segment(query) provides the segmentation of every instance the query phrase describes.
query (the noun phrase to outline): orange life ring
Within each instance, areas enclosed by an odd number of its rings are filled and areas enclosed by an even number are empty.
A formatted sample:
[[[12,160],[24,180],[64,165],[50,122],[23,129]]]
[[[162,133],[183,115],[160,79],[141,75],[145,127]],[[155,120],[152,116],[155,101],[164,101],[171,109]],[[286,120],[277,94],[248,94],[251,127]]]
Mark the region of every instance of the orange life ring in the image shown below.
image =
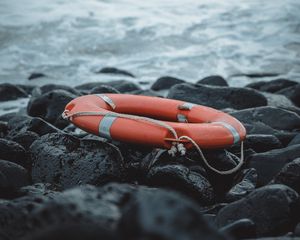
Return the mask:
[[[125,114],[157,119],[174,129],[178,136],[187,136],[194,140],[201,148],[224,148],[243,141],[246,135],[246,131],[243,125],[236,119],[228,114],[212,108],[181,101],[156,97],[145,96],[124,94],[97,94],[78,97],[67,104],[64,114],[73,124],[87,132],[107,138],[137,144],[149,145],[162,148],[170,148],[175,140],[184,143],[188,149],[193,146],[185,140],[174,139],[174,137],[168,129],[143,119],[135,119],[124,117],[119,117],[118,114]],[[102,115],[96,113],[101,111]]]

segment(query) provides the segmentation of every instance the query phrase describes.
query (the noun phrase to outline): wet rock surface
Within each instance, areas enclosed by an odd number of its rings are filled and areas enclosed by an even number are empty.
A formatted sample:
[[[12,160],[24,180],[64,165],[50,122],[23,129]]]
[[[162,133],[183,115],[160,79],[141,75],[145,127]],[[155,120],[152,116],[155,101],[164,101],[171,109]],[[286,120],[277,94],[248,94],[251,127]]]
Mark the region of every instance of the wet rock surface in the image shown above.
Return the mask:
[[[227,82],[223,77],[219,76],[215,75],[217,76],[212,76],[206,77],[198,81],[197,84],[202,84],[216,86],[228,86],[228,83]]]
[[[112,67],[106,67],[104,68],[103,68],[96,73],[108,74],[112,74],[121,75],[128,76],[134,78],[136,77],[131,73],[125,70],[120,69]]]
[[[25,91],[21,88],[17,86],[7,83],[2,83],[4,84],[0,84],[0,102],[4,101],[13,100],[20,98],[24,98],[29,96],[28,95],[26,91]]]
[[[173,86],[177,84],[184,83],[185,81],[181,79],[175,78],[176,77],[164,76],[166,77],[162,77],[156,80],[151,87],[152,90],[161,90],[168,89]]]
[[[33,164],[32,171],[32,176],[33,182],[47,182],[56,186],[60,189],[64,189],[81,184],[87,184],[100,185],[112,181],[122,181],[122,170],[123,160],[121,155],[117,148],[107,143],[93,140],[81,140],[69,135],[57,133],[51,133],[53,134],[44,135],[33,143],[30,148],[30,151]]]
[[[295,212],[297,209],[295,205],[298,199],[298,194],[290,188],[284,185],[269,185],[256,190],[241,200],[234,202],[221,209],[216,218],[216,222],[218,226],[224,226],[232,223],[240,219],[247,218],[252,220],[256,227],[257,236],[264,236],[268,234],[280,234],[292,229],[295,223]]]
[[[226,108],[243,109],[247,108],[263,106],[267,105],[267,100],[262,94],[255,90],[244,88],[240,88],[224,87],[203,85],[197,84],[198,85],[186,84],[177,84],[171,88],[168,94],[168,98],[180,100],[194,103],[204,105],[215,108],[220,109]],[[248,101],[244,101],[245,98]]]
[[[298,103],[299,84],[291,80],[281,79],[251,84],[244,88],[231,88],[223,77],[215,75],[201,79],[197,84],[191,84],[179,79],[167,76],[159,78],[152,86],[147,82],[141,87],[137,84],[145,80],[131,79],[119,69],[103,69],[104,73],[115,74],[104,81],[88,82],[74,88],[68,85],[53,84],[39,85],[9,85],[7,89],[13,89],[11,96],[6,95],[2,102],[23,97],[31,97],[26,111],[22,110],[0,115],[0,239],[16,240],[51,239],[83,239],[118,239],[122,240],[191,239],[280,239],[291,239],[299,236],[300,184],[300,111]],[[247,137],[244,142],[244,163],[238,171],[224,175],[211,170],[196,151],[188,150],[185,156],[170,156],[166,150],[106,139],[82,131],[60,117],[65,105],[75,97],[85,94],[100,94],[102,93],[124,93],[174,98],[220,109],[241,120],[247,131]],[[237,144],[226,149],[202,149],[208,163],[220,171],[229,170],[239,165],[241,145]]]

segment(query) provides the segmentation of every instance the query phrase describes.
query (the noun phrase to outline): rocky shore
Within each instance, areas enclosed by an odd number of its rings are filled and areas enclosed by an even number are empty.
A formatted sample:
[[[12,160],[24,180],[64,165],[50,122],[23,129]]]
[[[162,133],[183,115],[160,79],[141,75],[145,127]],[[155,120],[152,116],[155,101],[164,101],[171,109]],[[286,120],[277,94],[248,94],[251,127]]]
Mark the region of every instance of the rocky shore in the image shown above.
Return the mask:
[[[119,75],[121,79],[109,82],[92,82],[73,87],[65,85],[49,84],[38,87],[33,84],[40,76],[31,76],[29,85],[0,84],[0,101],[4,102],[21,98],[29,98],[27,108],[0,116],[0,239],[6,240],[19,239],[31,240],[44,239],[161,239],[168,240],[195,239],[300,239],[300,83],[286,79],[276,79],[267,82],[261,81],[250,84],[242,88],[230,87],[225,79],[219,76],[209,76],[193,84],[180,79],[167,76],[159,78],[149,89],[142,89],[135,81],[134,75],[121,69],[105,68],[99,73]],[[60,117],[65,105],[72,99],[81,95],[97,93],[126,93],[165,97],[208,106],[227,112],[241,121],[247,129],[247,138],[244,144],[245,163],[240,171],[234,174],[224,176],[213,172],[205,166],[195,152],[190,151],[187,157],[171,156],[164,150],[132,145],[108,140],[82,132]],[[228,149],[204,151],[211,164],[219,170],[228,170],[237,165],[240,150],[239,146],[233,146]],[[122,76],[129,77],[133,80],[122,80]]]

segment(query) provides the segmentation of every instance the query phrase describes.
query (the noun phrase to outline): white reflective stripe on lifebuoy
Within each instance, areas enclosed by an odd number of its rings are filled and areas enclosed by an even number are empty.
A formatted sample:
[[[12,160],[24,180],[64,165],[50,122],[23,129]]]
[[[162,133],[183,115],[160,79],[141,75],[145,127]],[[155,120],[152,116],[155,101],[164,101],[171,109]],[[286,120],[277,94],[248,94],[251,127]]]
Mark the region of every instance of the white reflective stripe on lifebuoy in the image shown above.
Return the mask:
[[[187,119],[185,115],[181,114],[177,114],[177,118],[178,122],[187,122]]]
[[[94,94],[99,97],[105,102],[109,105],[110,105],[111,108],[114,109],[116,108],[116,106],[112,99],[107,96],[108,95],[100,94]]]
[[[220,124],[222,125],[231,132],[232,135],[234,139],[234,144],[236,144],[236,143],[240,142],[240,136],[238,132],[234,127],[229,124],[225,122],[211,122],[214,123]]]
[[[197,104],[189,103],[191,102],[187,102],[183,103],[183,104],[178,106],[179,109],[182,110],[190,110]]]
[[[111,127],[113,123],[117,118],[117,117],[110,115],[105,115],[102,119],[99,124],[99,136],[107,138],[112,139],[110,131]]]

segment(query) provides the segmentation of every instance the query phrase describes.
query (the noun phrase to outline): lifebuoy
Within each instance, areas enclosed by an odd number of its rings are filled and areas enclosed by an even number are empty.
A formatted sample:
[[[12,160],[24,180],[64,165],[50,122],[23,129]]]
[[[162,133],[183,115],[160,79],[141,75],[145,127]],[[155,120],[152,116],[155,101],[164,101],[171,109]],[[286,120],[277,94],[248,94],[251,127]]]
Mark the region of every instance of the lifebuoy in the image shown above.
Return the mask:
[[[243,141],[246,135],[246,131],[243,125],[236,119],[228,114],[212,108],[187,102],[156,97],[122,94],[96,94],[83,96],[77,98],[68,103],[65,109],[64,117],[69,119],[73,124],[87,132],[107,138],[137,144],[141,144],[170,149],[173,142],[180,142],[186,145],[186,149],[192,147],[192,144],[186,139],[179,136],[187,136],[202,148],[224,148]],[[172,130],[175,130],[175,134]]]

